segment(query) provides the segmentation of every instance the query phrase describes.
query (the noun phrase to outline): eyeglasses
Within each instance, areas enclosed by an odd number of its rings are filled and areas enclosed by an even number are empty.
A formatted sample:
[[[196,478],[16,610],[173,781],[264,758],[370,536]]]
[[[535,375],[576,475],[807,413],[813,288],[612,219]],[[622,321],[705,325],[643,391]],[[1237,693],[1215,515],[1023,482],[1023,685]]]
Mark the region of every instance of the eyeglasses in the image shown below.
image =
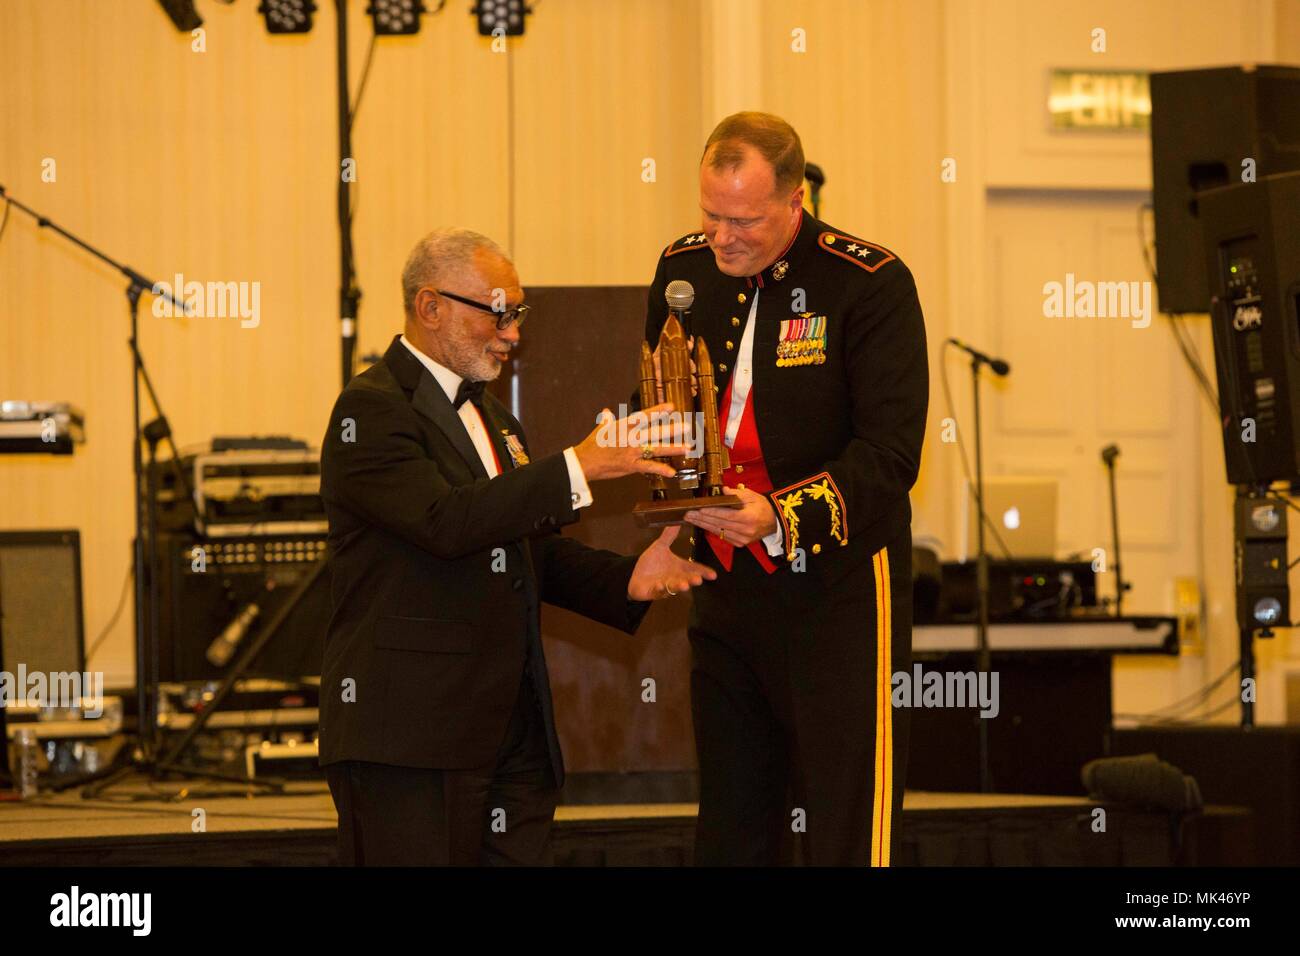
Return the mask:
[[[452,300],[497,317],[496,326],[498,330],[504,331],[513,323],[520,328],[523,324],[531,306],[522,304],[512,309],[500,311],[492,307],[468,298],[440,289],[435,289],[438,294]]]

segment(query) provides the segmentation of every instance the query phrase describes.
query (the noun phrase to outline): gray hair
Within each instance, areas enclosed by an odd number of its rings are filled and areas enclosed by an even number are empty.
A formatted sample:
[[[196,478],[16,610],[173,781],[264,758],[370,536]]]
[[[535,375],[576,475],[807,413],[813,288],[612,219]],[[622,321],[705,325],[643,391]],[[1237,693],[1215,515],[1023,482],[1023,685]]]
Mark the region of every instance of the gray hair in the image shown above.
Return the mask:
[[[414,314],[416,296],[421,287],[441,285],[446,279],[459,275],[471,263],[476,253],[481,250],[509,259],[502,249],[490,238],[467,229],[450,227],[433,231],[418,241],[406,260],[401,276],[404,308],[408,316]]]

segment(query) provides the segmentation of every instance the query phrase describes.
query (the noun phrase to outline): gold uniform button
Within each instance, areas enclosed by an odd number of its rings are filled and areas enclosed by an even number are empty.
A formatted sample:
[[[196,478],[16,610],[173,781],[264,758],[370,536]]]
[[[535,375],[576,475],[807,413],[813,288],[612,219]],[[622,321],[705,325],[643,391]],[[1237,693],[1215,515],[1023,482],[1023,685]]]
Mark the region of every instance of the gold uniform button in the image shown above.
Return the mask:
[[[727,369],[727,365],[720,363],[718,367],[719,367],[720,372],[726,373]]]
[[[833,235],[827,237],[825,241],[829,245],[833,245],[835,241],[835,237]]]
[[[738,317],[733,316],[730,321],[733,327],[737,327],[740,325],[740,321]]]
[[[746,302],[746,296],[742,293],[738,293],[738,302],[742,304]]]
[[[819,554],[821,550],[821,547],[819,543],[814,543],[812,547],[812,554]]]
[[[743,490],[745,489],[745,485],[743,483],[739,483],[738,485],[738,489]]]
[[[740,464],[735,465],[735,470],[737,474],[743,474],[744,470],[744,466]]]
[[[727,341],[725,344],[728,351],[734,350],[734,344],[732,341]]]

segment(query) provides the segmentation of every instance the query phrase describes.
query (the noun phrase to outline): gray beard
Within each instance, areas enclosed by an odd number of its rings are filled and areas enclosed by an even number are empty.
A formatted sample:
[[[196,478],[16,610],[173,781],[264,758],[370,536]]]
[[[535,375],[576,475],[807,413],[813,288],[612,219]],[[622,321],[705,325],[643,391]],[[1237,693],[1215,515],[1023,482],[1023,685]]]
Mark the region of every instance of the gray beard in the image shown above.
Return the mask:
[[[499,377],[504,366],[488,353],[472,345],[464,346],[458,344],[449,350],[449,357],[456,363],[450,368],[464,379],[471,382],[492,381]]]

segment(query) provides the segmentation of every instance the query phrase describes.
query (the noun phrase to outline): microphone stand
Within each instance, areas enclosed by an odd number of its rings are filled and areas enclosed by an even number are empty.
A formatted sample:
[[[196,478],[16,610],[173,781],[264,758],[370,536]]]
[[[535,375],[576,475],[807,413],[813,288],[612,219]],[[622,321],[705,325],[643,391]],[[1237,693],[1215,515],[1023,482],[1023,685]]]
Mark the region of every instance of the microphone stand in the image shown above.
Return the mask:
[[[347,177],[340,175],[336,195],[336,209],[340,233],[340,297],[342,388],[347,386],[354,374],[359,304],[361,293],[356,281],[352,236],[352,207],[350,197],[350,183]],[[348,86],[348,0],[335,0],[336,14],[336,84],[340,165],[353,157],[351,142],[351,129],[353,117]]]
[[[157,728],[156,632],[152,628],[157,619],[156,595],[156,553],[146,558],[145,547],[157,552],[144,466],[142,440],[146,433],[141,424],[141,384],[159,417],[149,426],[148,439],[152,447],[165,438],[181,485],[192,500],[192,490],[180,464],[181,459],[139,347],[138,332],[138,308],[140,296],[147,290],[187,315],[189,310],[170,293],[155,290],[159,284],[117,260],[15,199],[0,184],[0,197],[35,220],[39,228],[48,228],[123,275],[129,281],[126,289],[130,334],[128,343],[132,356],[132,455],[134,530],[132,565],[134,593],[137,731],[137,749],[129,763],[83,790],[83,797],[93,797],[134,771],[156,772]]]
[[[971,356],[972,389],[974,401],[977,522],[977,582],[978,604],[977,635],[977,672],[985,675],[991,671],[991,657],[988,639],[989,613],[989,584],[988,557],[985,541],[985,519],[982,450],[980,392],[979,385],[983,357]],[[981,792],[992,793],[992,785],[987,720],[978,718],[979,775]]]
[[[1121,561],[1117,500],[1115,460],[1119,455],[1118,445],[1111,444],[1102,450],[1102,460],[1108,469],[1113,546],[1113,565],[1116,581],[1116,617],[1123,617],[1122,605],[1124,594],[1131,586],[1123,580],[1121,570],[1122,566]]]
[[[1000,377],[1009,373],[1009,366],[1004,360],[992,358],[958,339],[950,337],[947,341],[970,355],[974,406],[976,463],[977,544],[977,583],[978,605],[977,634],[977,668],[980,673],[989,673],[991,669],[991,657],[988,639],[989,615],[989,558],[985,542],[984,472],[982,458],[982,421],[980,401],[980,368],[986,364]],[[978,723],[980,785],[982,792],[992,792],[993,782],[991,773],[987,721],[981,717]]]

